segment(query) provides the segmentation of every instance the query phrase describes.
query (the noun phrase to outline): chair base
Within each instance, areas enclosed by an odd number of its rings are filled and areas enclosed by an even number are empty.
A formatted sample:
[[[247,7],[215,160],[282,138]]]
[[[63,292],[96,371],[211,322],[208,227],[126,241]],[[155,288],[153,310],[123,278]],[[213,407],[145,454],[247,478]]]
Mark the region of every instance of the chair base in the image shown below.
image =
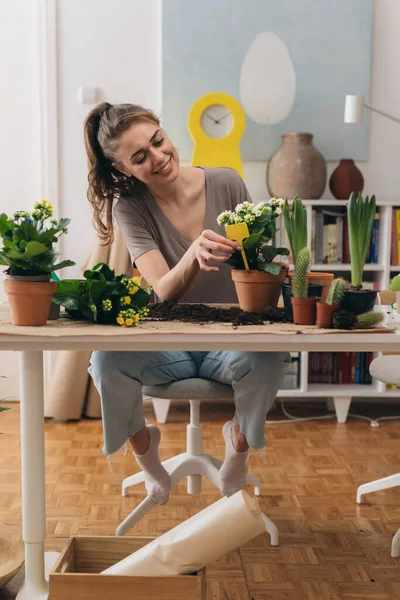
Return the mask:
[[[358,487],[357,492],[357,498],[356,500],[360,505],[363,501],[363,497],[365,494],[386,489],[389,489],[393,487],[400,486],[400,473],[394,475],[388,476],[362,485]]]
[[[201,494],[201,477],[205,477],[218,487],[218,472],[222,462],[218,459],[208,454],[203,453],[197,456],[191,455],[186,452],[169,459],[162,463],[170,475],[171,479],[171,488],[184,478],[188,477],[188,494]],[[148,495],[130,514],[117,528],[116,535],[120,536],[124,535],[152,509],[156,505]],[[144,481],[144,474],[141,472],[125,479],[122,484],[122,495],[126,497],[128,488]],[[266,515],[262,515],[268,533],[270,534],[272,547],[278,545],[278,532],[276,526]],[[253,475],[248,474],[246,478],[246,483],[254,486],[254,492],[256,496],[260,496],[260,482],[258,478]]]

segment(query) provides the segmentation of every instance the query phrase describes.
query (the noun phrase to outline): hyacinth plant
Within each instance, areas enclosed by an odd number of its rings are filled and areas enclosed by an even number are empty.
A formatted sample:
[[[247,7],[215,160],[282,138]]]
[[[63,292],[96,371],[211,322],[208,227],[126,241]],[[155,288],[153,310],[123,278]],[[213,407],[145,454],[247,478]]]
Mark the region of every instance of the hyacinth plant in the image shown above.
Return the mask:
[[[376,210],[376,200],[374,194],[370,199],[367,195],[364,199],[360,192],[359,194],[352,192],[349,199],[347,208],[348,216],[348,228],[351,268],[351,285],[353,289],[362,290],[362,277],[369,246],[370,244],[373,226]]]
[[[4,244],[0,252],[0,264],[8,267],[6,274],[13,276],[25,276],[48,275],[52,272],[65,267],[74,265],[74,261],[66,260],[57,263],[58,253],[54,247],[62,233],[67,233],[67,229],[70,219],[52,219],[53,213],[52,205],[46,200],[34,203],[34,209],[31,213],[27,211],[16,211],[11,218],[4,213],[0,215],[0,235]]]
[[[123,327],[134,327],[138,325],[140,317],[147,316],[148,312],[147,306],[152,290],[151,286],[141,288],[139,277],[130,277],[126,274],[118,275],[105,263],[98,263],[92,268],[84,272],[85,280],[63,280],[57,283],[57,287],[53,302],[65,307],[67,313],[73,318],[84,319],[101,324],[117,324]]]
[[[280,273],[282,266],[278,263],[273,261],[278,255],[289,256],[289,249],[280,247],[275,247],[271,243],[277,230],[276,225],[276,219],[281,215],[284,203],[283,199],[272,198],[268,203],[261,202],[256,204],[246,201],[236,206],[234,211],[224,211],[218,216],[217,221],[219,225],[232,225],[242,223],[246,223],[249,231],[249,236],[243,241],[242,246],[245,252],[250,270],[261,270],[276,275]],[[226,263],[236,269],[244,269],[244,263],[240,251],[235,251]]]

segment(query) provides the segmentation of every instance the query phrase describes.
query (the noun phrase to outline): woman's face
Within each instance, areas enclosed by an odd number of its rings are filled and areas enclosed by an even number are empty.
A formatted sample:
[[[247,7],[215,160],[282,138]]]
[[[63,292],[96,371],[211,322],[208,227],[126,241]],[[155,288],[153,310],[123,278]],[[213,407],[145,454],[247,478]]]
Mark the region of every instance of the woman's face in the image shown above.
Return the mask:
[[[118,151],[118,157],[121,164],[113,165],[126,175],[135,177],[151,188],[167,183],[172,183],[177,178],[179,170],[179,161],[177,151],[163,130],[153,121],[143,118],[132,124],[130,128],[121,135]]]

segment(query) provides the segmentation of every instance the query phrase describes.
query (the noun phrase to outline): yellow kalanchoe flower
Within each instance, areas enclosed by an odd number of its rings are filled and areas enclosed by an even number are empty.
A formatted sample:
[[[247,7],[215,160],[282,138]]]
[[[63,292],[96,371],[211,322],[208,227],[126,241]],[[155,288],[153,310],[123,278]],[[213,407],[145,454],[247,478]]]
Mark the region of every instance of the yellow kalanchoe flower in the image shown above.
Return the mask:
[[[127,305],[131,304],[131,300],[130,296],[125,296],[121,298],[121,304],[123,305]]]
[[[116,320],[117,323],[122,326],[124,325],[124,319],[121,317],[117,317]]]

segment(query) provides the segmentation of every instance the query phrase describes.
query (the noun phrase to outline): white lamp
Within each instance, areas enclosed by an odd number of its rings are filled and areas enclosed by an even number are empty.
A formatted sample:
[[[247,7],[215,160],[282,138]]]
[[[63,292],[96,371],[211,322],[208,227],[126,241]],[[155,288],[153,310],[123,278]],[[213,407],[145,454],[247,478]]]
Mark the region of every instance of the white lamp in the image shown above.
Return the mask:
[[[353,123],[362,122],[363,118],[364,108],[368,108],[370,110],[388,118],[396,122],[400,123],[400,119],[380,110],[374,108],[369,105],[364,103],[364,96],[356,95],[346,95],[345,105],[344,122],[347,123]]]

